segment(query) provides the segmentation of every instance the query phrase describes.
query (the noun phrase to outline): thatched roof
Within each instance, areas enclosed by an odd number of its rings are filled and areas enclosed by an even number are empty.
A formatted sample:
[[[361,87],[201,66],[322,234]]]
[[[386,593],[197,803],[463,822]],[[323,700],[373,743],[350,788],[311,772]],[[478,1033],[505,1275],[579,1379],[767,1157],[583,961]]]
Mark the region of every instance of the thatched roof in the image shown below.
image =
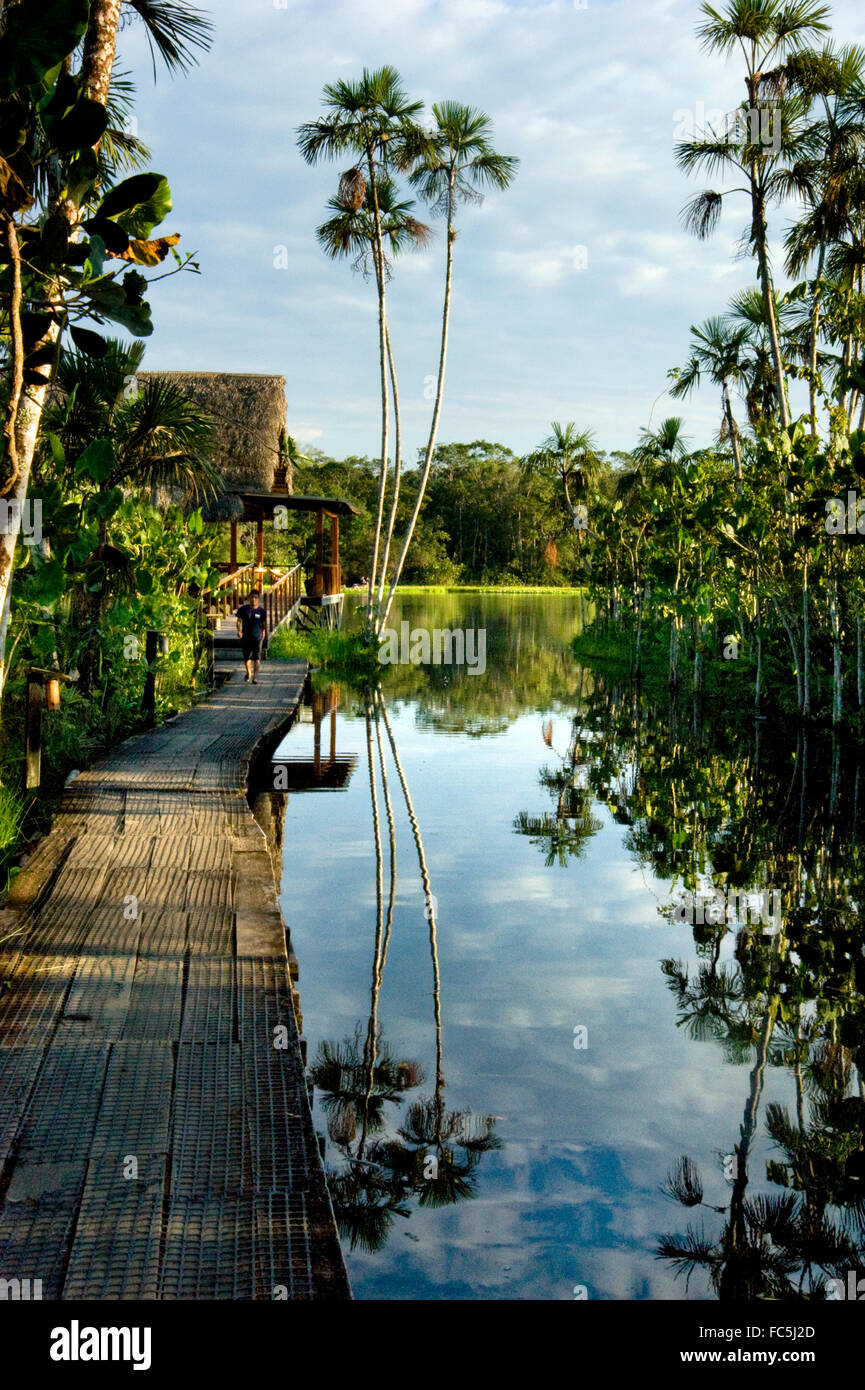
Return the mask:
[[[280,452],[286,436],[285,378],[277,375],[167,371],[139,371],[136,375],[141,382],[156,377],[165,379],[180,387],[212,420],[216,441],[213,463],[224,481],[225,495],[204,509],[207,520],[239,519],[244,514],[238,493],[269,493],[275,490],[291,490],[292,481],[290,465]]]

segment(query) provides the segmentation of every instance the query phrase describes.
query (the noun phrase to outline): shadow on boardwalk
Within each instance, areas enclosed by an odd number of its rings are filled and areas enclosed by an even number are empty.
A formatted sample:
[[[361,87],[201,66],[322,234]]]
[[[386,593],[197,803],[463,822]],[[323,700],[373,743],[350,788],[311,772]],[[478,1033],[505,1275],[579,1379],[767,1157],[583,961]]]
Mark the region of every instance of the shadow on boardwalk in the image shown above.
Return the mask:
[[[44,1299],[214,1299],[348,1298],[350,1293],[309,1109],[292,997],[285,935],[266,840],[247,807],[246,788],[250,757],[260,741],[284,724],[300,698],[306,663],[267,662],[257,687],[243,685],[239,669],[219,693],[177,722],[129,740],[70,786],[51,833],[17,877],[1,918],[0,983],[0,1280],[40,1281]],[[20,1296],[13,1281],[5,1296]]]

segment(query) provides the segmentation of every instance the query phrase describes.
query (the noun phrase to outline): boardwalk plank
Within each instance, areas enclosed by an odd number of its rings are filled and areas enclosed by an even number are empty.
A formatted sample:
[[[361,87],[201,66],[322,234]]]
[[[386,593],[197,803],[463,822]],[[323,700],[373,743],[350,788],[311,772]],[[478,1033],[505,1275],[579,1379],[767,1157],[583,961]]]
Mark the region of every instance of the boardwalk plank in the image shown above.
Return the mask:
[[[0,1209],[0,1269],[42,1281],[42,1298],[131,1299],[135,1298],[340,1299],[350,1295],[309,1108],[282,923],[267,842],[251,815],[245,793],[251,756],[263,735],[279,730],[297,703],[306,669],[304,663],[264,663],[258,688],[245,687],[234,675],[219,692],[175,723],[129,740],[69,786],[54,828],[18,878],[3,922],[18,933],[0,952],[0,965],[10,986],[0,998],[0,1141],[5,1191]]]

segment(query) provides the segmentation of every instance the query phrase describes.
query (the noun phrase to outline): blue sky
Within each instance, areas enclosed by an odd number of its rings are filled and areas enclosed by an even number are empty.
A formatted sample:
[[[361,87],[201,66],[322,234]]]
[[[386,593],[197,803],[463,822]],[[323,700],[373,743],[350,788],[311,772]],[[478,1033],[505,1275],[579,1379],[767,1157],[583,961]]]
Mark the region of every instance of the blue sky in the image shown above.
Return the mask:
[[[701,244],[680,229],[679,208],[698,187],[676,171],[673,132],[685,113],[732,109],[744,94],[740,64],[702,54],[693,34],[699,12],[696,0],[555,0],[551,4],[494,0],[203,0],[216,29],[214,47],[187,79],[152,78],[146,46],[136,26],[121,34],[121,65],[136,75],[138,132],[152,150],[151,165],[171,180],[175,210],[165,228],[182,232],[181,248],[197,251],[203,275],[174,277],[152,290],[156,328],[147,353],[147,368],[281,373],[286,377],[289,430],[335,457],[378,449],[377,344],[374,286],[321,254],[313,235],[338,178],[338,166],[306,167],[296,150],[295,127],[319,114],[323,84],[387,62],[398,67],[411,94],[427,103],[451,97],[483,108],[495,122],[497,148],[522,162],[512,189],[464,212],[456,252],[451,348],[439,441],[496,440],[524,453],[544,437],[553,418],[593,428],[601,448],[629,448],[651,416],[684,413],[694,445],[712,440],[720,408],[711,389],[682,404],[665,397],[667,369],[686,360],[689,325],[724,310],[733,292],[753,279],[752,262],[735,258],[747,214],[744,198],[730,199],[718,232]],[[444,244],[439,223],[431,249],[399,261],[390,289],[390,317],[402,398],[407,461],[426,438],[431,407],[428,382],[437,367]],[[835,0],[834,33],[843,41],[865,42],[865,12],[858,0]],[[772,235],[779,240],[791,212],[780,209],[773,216]],[[288,269],[274,268],[279,247],[287,248]]]

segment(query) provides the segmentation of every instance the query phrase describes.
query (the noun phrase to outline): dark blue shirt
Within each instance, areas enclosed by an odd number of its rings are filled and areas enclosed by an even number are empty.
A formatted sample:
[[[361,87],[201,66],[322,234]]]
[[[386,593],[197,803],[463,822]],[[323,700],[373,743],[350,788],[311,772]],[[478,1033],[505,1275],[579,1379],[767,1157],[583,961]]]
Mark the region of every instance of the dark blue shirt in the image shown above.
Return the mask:
[[[258,641],[263,638],[266,624],[266,613],[262,605],[254,608],[251,604],[244,604],[237,611],[237,617],[242,625],[242,641]]]

